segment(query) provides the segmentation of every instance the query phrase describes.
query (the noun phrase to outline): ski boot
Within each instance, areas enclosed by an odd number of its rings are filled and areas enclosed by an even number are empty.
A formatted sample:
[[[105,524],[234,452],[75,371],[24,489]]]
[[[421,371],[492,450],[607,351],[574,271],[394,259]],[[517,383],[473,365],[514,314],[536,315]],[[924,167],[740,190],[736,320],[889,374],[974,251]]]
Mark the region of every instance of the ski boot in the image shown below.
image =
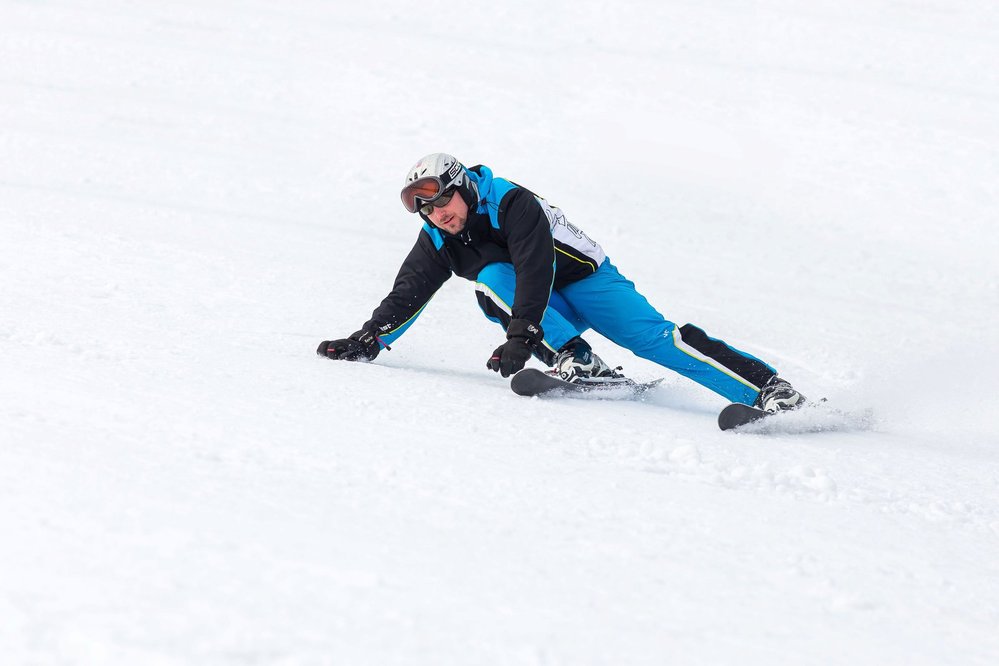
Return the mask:
[[[549,373],[567,382],[577,384],[600,385],[612,386],[617,385],[628,385],[634,382],[618,372],[621,368],[611,368],[600,357],[593,353],[589,343],[577,336],[569,341],[558,350],[553,369]]]
[[[806,398],[794,389],[789,382],[774,375],[761,390],[753,406],[769,413],[795,409],[806,403]]]

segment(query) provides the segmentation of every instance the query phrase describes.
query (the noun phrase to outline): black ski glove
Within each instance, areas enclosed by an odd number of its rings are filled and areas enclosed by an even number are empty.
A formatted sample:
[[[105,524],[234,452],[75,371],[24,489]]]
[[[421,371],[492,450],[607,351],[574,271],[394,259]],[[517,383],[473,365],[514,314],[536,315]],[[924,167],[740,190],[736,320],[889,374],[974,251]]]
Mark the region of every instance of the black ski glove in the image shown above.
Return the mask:
[[[371,361],[380,353],[381,346],[375,335],[367,331],[362,330],[354,333],[347,338],[330,341],[322,341],[317,350],[317,354],[334,360],[359,361]]]
[[[487,362],[487,368],[500,373],[505,378],[521,370],[531,356],[532,350],[539,341],[543,339],[543,331],[539,326],[525,319],[512,319],[507,329],[507,342],[497,348]]]

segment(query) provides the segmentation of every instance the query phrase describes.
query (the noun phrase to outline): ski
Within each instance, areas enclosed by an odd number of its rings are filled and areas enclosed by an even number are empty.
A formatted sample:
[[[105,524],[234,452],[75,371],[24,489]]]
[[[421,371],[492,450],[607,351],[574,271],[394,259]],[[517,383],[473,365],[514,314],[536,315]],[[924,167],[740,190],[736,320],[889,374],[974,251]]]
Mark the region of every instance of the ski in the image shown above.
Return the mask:
[[[874,410],[870,408],[844,409],[830,407],[824,399],[817,402],[810,402],[795,409],[771,413],[742,404],[734,403],[725,407],[718,416],[718,425],[722,431],[744,428],[748,432],[759,434],[798,434],[824,432],[864,431],[873,429],[876,425]]]
[[[566,382],[554,375],[532,368],[528,368],[516,373],[511,380],[511,389],[519,395],[531,397],[536,396],[554,397],[561,396],[589,396],[609,398],[634,398],[642,395],[659,384],[663,379],[640,383],[630,379],[612,383],[597,383],[591,384]]]
[[[732,403],[720,411],[718,418],[718,424],[721,430],[726,431],[758,421],[772,415],[772,413],[740,403]]]

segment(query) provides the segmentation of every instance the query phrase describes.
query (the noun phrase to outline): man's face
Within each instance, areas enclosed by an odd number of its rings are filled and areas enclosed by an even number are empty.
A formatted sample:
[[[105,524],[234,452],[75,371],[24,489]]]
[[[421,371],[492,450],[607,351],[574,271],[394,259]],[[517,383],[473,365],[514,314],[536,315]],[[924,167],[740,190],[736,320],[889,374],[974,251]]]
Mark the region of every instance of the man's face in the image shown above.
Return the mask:
[[[468,207],[461,195],[455,192],[448,203],[442,207],[434,206],[433,211],[427,216],[433,225],[442,230],[450,234],[455,235],[461,232],[466,226],[468,211]]]

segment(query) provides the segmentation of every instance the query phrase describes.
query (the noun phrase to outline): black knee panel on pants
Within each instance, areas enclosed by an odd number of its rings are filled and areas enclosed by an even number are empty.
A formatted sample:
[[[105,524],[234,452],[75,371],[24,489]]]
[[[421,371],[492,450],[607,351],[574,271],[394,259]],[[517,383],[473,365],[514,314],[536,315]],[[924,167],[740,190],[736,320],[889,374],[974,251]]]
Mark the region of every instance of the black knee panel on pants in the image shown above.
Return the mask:
[[[700,328],[689,323],[679,328],[683,342],[758,387],[762,387],[774,376],[774,372],[764,363],[756,359],[744,355],[732,349],[722,341],[711,338]]]

